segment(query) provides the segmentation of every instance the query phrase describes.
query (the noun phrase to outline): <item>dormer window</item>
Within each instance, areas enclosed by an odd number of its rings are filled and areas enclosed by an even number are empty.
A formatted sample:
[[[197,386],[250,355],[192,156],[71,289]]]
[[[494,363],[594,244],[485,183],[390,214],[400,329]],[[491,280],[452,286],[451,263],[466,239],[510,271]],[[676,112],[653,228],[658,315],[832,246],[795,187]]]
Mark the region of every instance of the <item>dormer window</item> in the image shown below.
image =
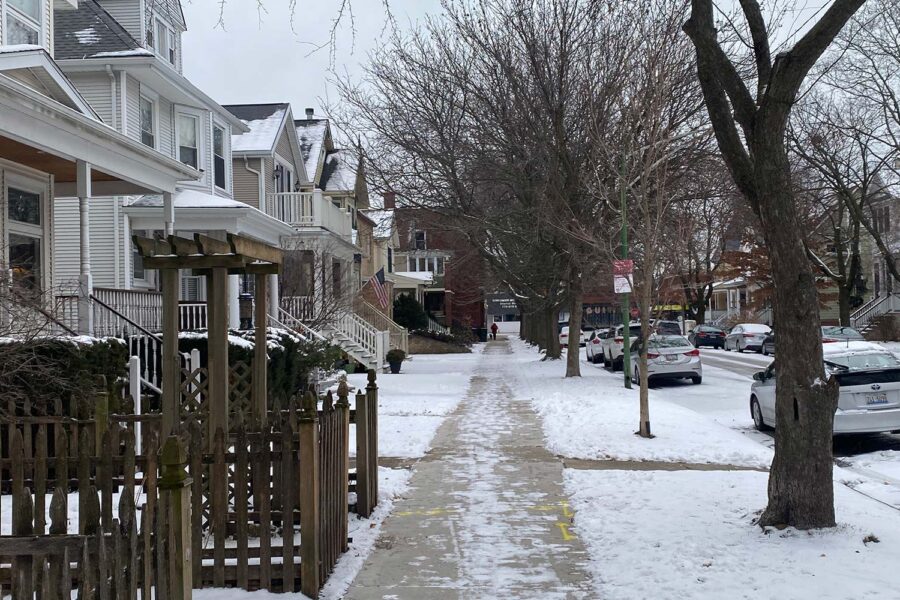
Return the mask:
[[[175,65],[176,61],[177,39],[175,33],[166,23],[161,20],[157,19],[155,23],[155,30],[151,40],[151,44],[155,49],[157,54],[162,58]]]
[[[3,18],[4,34],[4,44],[9,45],[27,44],[32,45],[41,45],[42,15],[44,4],[43,0],[6,0]]]

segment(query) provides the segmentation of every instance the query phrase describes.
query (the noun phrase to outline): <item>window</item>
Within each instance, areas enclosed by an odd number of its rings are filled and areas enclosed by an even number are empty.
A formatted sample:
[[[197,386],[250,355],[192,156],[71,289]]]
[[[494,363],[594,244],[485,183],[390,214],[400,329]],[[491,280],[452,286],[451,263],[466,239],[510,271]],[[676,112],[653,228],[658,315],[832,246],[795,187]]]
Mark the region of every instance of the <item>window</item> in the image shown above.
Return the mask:
[[[434,273],[438,275],[444,275],[444,257],[435,257],[435,264]]]
[[[426,237],[426,232],[418,229],[415,233],[415,250],[427,250]]]
[[[390,246],[387,249],[387,272],[392,274],[393,270],[393,250]]]
[[[342,272],[341,263],[337,261],[333,261],[332,266],[332,289],[334,298],[340,298],[342,294]]]
[[[274,174],[277,193],[286,193],[293,192],[293,173],[289,168],[277,162],[274,169]]]
[[[198,129],[199,121],[197,117],[184,114],[178,114],[178,138],[179,160],[183,163],[194,167],[195,169],[199,167],[199,152],[198,139],[199,141]]]
[[[41,209],[42,198],[40,193],[9,185],[6,189],[6,216],[8,233],[5,241],[8,252],[8,267],[11,272],[13,284],[26,293],[39,294],[42,287],[43,233]]]
[[[140,98],[140,118],[141,142],[149,147],[156,148],[156,143],[155,105],[152,100],[142,95]]]
[[[213,132],[214,175],[215,184],[217,188],[226,189],[226,166],[224,146],[225,142],[224,138],[225,134],[224,129],[214,125]]]
[[[28,44],[33,45],[41,45],[42,18],[41,17],[44,5],[42,0],[7,0],[6,5],[5,18],[4,45]]]
[[[143,263],[143,257],[136,244],[132,243],[132,277],[136,280],[146,280],[146,272]]]
[[[176,64],[176,55],[177,39],[174,31],[167,26],[163,21],[157,19],[156,24],[155,34],[149,43],[154,46],[158,55],[172,64]]]

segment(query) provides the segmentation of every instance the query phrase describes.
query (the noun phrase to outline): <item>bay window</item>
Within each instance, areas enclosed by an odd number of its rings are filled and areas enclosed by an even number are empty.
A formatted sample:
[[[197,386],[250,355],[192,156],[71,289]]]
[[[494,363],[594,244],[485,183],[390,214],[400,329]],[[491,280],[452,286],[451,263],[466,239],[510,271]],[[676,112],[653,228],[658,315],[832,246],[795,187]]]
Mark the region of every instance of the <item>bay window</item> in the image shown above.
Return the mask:
[[[196,169],[199,168],[199,143],[200,136],[198,131],[199,123],[198,117],[186,114],[178,114],[178,157],[181,162],[190,166]]]
[[[45,0],[6,0],[3,18],[4,36],[3,34],[4,45],[17,45],[21,44],[36,45],[42,45],[42,16]]]

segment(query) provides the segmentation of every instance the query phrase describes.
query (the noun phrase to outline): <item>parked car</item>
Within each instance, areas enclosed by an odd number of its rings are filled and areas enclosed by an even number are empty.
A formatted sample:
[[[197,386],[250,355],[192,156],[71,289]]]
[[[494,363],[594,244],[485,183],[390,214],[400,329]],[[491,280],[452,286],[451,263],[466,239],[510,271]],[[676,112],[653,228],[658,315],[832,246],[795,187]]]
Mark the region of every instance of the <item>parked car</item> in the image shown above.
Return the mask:
[[[884,347],[866,341],[851,341],[846,344],[824,344],[823,348],[826,374],[835,378],[839,385],[839,398],[834,420],[834,434],[894,432],[900,430],[900,360]],[[754,381],[751,386],[750,409],[755,427],[761,431],[775,426],[775,397],[777,381],[777,359],[764,371],[754,374]]]
[[[706,325],[699,325],[688,335],[688,339],[695,348],[703,346],[710,346],[714,348],[724,348],[726,334],[724,330],[718,327]]]
[[[733,350],[742,352],[748,349],[761,352],[764,340],[771,331],[770,327],[764,324],[748,323],[735,325],[725,338],[724,347],[726,351]]]
[[[559,342],[562,347],[566,348],[569,344],[569,326],[563,326],[560,332],[559,337]],[[577,337],[579,346],[583,346],[585,342],[583,332],[580,332],[578,338]]]
[[[653,323],[653,329],[656,334],[661,335],[682,335],[682,331],[681,324],[676,321],[658,320]]]
[[[702,384],[702,369],[700,353],[686,338],[680,335],[652,335],[647,342],[647,372],[649,380],[689,378],[695,384]],[[636,340],[632,345],[631,350],[633,368],[632,379],[635,383],[639,381],[640,371],[639,357],[644,341]]]
[[[586,345],[591,334],[596,328],[590,325],[582,325],[582,341],[581,345],[584,346]]]
[[[865,341],[864,336],[859,332],[851,327],[835,326],[821,326],[823,343],[845,342],[852,341]],[[775,334],[773,330],[764,340],[761,352],[765,355],[775,355]]]
[[[619,325],[606,336],[602,341],[603,355],[603,361],[605,366],[615,371],[622,368],[623,360],[624,332],[624,325]],[[637,322],[631,322],[629,325],[630,339],[635,340],[641,336],[641,325]]]
[[[587,360],[595,364],[599,363],[603,361],[603,339],[608,333],[610,329],[598,329],[591,331],[586,344],[586,356]]]
[[[858,331],[850,327],[838,326],[821,326],[823,343],[851,341],[865,341],[864,336]]]

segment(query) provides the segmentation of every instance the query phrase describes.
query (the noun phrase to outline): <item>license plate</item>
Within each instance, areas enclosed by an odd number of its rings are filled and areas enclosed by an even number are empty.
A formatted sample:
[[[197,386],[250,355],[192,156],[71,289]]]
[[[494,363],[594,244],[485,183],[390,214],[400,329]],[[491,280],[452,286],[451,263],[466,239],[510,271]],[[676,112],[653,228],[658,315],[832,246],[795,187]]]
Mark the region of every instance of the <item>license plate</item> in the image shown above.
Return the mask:
[[[883,393],[881,394],[866,394],[866,405],[874,405],[887,404],[888,402],[887,395]]]
[[[676,354],[666,354],[665,357],[666,360],[672,362],[678,360],[679,356]]]

